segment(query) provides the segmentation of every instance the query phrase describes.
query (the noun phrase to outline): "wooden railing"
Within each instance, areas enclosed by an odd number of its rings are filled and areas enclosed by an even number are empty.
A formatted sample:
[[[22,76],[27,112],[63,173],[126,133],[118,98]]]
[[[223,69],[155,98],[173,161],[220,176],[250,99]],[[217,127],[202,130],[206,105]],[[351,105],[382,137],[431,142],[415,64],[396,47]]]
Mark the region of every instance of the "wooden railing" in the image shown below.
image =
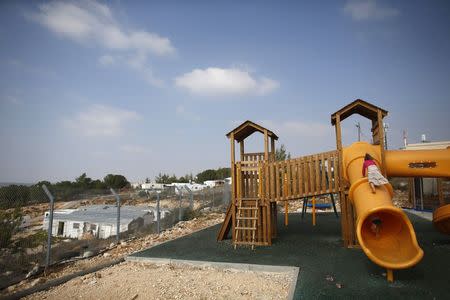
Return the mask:
[[[291,200],[320,195],[339,192],[339,158],[338,151],[330,151],[283,161],[269,162],[262,160],[252,160],[237,162],[235,165],[236,177],[236,198],[249,198],[258,197],[268,202]]]
[[[259,152],[255,153],[245,153],[243,156],[242,162],[243,161],[263,161],[264,159],[264,152]]]
[[[279,201],[297,199],[312,196],[339,192],[339,161],[338,151],[331,151],[284,161],[272,162],[261,162],[260,167],[259,182],[262,183],[260,190],[260,197],[267,201]]]

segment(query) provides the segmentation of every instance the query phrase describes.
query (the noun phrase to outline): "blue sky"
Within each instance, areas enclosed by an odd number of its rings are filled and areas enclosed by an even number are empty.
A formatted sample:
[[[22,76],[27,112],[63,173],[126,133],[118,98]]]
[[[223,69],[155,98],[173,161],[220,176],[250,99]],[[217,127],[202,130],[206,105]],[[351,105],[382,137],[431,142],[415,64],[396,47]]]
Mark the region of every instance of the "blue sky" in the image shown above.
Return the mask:
[[[276,132],[293,156],[335,149],[334,129],[330,124],[330,114],[359,97],[390,111],[386,121],[389,125],[388,143],[391,150],[402,146],[402,132],[406,129],[409,143],[418,142],[423,132],[431,141],[450,140],[450,6],[448,1],[387,1],[363,0],[358,1],[151,1],[1,2],[0,7],[0,161],[0,181],[31,182],[46,179],[53,181],[72,179],[84,172],[93,178],[101,178],[108,173],[120,173],[133,182],[165,172],[178,175],[229,165],[229,143],[224,134],[248,118]],[[355,115],[344,122],[344,141],[347,145],[357,139],[356,122],[361,122],[364,140],[370,137],[370,123]],[[262,150],[262,136],[254,136],[248,150]]]

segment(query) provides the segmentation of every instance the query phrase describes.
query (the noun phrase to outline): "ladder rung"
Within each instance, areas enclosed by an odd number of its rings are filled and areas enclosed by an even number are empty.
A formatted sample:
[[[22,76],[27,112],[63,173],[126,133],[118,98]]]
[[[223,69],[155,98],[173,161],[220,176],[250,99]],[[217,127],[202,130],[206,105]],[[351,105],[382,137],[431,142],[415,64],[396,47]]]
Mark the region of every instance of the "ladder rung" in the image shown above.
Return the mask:
[[[240,220],[256,220],[259,218],[255,217],[243,217],[237,216],[237,219]]]
[[[258,228],[254,227],[235,227],[236,230],[255,230]]]
[[[242,245],[254,245],[258,244],[256,242],[240,241],[235,241],[234,244],[237,245],[237,244]]]

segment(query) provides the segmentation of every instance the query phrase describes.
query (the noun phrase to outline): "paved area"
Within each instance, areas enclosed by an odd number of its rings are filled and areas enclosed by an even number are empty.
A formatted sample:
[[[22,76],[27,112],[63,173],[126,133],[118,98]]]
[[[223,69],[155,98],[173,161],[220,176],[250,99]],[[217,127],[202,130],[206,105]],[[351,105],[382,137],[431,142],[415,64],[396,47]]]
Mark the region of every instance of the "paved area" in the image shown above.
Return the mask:
[[[216,235],[219,229],[219,225],[211,227],[188,236],[133,254],[133,256],[140,256],[192,260],[260,264],[296,266],[300,268],[294,299],[341,298],[426,299],[447,299],[450,294],[449,274],[450,270],[450,238],[435,231],[429,221],[414,215],[408,214],[416,231],[419,242],[425,253],[423,260],[416,266],[410,269],[395,271],[395,283],[388,283],[385,277],[385,270],[372,263],[360,249],[343,249],[340,237],[340,221],[331,213],[318,215],[316,227],[311,225],[311,215],[306,215],[302,223],[299,214],[290,214],[288,228],[282,224],[283,218],[279,215],[279,234],[272,247],[258,247],[253,251],[248,248],[233,249],[230,240],[216,243]]]

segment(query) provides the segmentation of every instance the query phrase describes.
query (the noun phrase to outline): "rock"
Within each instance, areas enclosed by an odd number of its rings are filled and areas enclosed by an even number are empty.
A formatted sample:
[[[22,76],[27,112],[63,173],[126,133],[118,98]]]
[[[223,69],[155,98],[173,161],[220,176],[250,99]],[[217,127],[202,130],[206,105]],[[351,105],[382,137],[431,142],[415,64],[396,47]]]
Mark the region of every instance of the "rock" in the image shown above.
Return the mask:
[[[111,256],[111,254],[107,252],[106,251],[103,255],[103,257],[107,257]]]
[[[114,243],[112,243],[108,246],[111,248],[115,247],[116,244]]]
[[[125,241],[123,241],[119,244],[122,246],[127,246],[127,242]]]
[[[7,271],[2,274],[4,276],[8,276],[12,274],[14,272],[10,271]]]
[[[32,276],[37,274],[39,270],[39,265],[36,264],[32,269],[33,270],[29,271],[25,278],[28,278]]]
[[[85,258],[91,257],[95,254],[93,253],[95,252],[88,250],[84,252],[82,257]]]
[[[342,284],[338,283],[336,283],[336,287],[339,289],[340,289],[344,286]]]
[[[34,280],[33,280],[30,285],[32,287],[33,287],[38,284],[45,282],[44,278],[38,278]]]
[[[334,279],[331,275],[327,275],[326,278],[327,281],[333,282],[334,280]]]

